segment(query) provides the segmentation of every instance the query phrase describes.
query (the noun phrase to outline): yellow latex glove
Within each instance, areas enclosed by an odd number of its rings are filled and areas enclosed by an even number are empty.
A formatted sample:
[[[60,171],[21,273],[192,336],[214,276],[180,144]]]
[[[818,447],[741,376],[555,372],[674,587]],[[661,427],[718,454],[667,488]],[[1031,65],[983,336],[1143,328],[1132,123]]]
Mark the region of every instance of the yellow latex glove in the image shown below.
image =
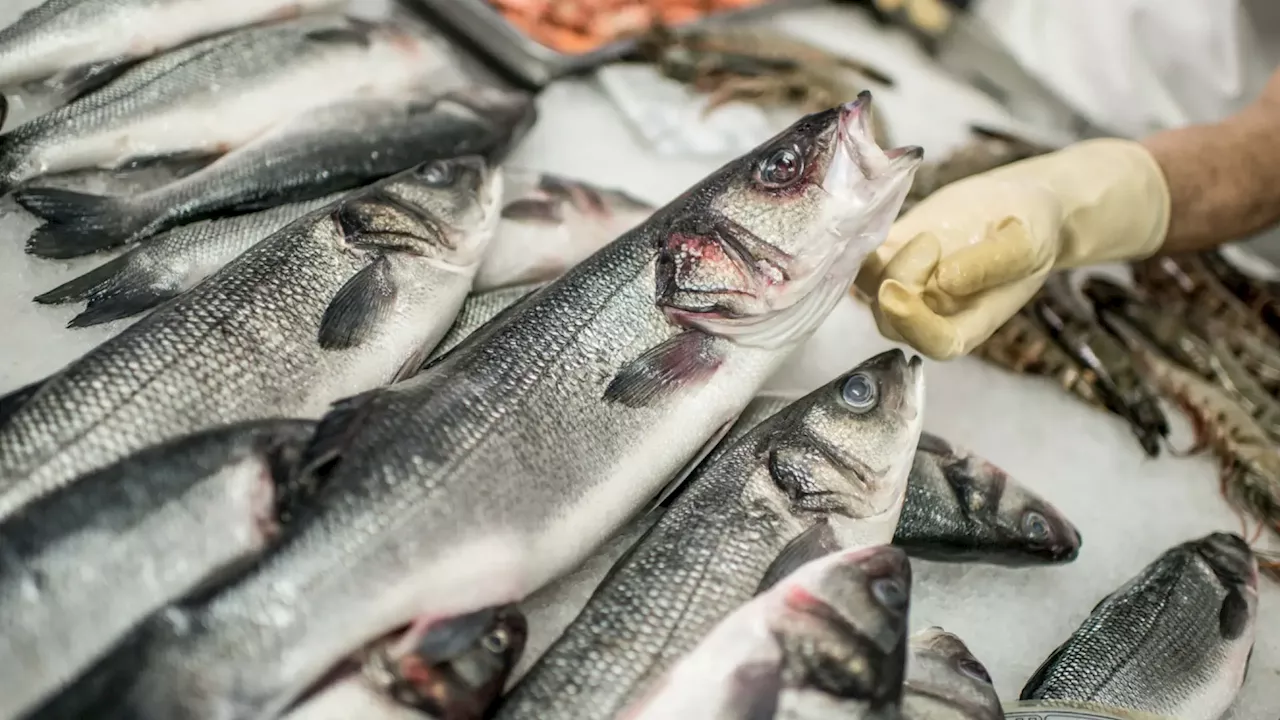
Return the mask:
[[[890,339],[906,342],[934,359],[947,359],[968,353],[1001,326],[1037,292],[1052,269],[1151,256],[1164,243],[1169,219],[1169,189],[1157,162],[1141,144],[1127,140],[1103,139],[1079,143],[1057,152],[1015,163],[948,185],[922,201],[895,223],[885,243],[862,267],[856,286],[872,299],[878,327]]]

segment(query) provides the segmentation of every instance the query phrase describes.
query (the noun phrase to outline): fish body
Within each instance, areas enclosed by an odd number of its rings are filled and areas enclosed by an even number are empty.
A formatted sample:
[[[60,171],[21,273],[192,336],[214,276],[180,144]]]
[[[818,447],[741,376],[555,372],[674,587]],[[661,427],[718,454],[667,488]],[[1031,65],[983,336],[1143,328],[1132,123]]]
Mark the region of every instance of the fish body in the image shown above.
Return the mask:
[[[1079,552],[1081,537],[1074,525],[1054,506],[1020,484],[991,462],[925,431],[921,436],[907,485],[907,495],[892,543],[914,556],[936,561],[971,561],[1010,566],[1040,565],[1073,561]]]
[[[428,164],[388,179],[331,207],[305,217],[265,240],[198,286],[49,378],[0,424],[0,515],[149,444],[209,426],[277,415],[318,417],[334,399],[380,386],[419,364],[426,351],[444,334],[470,288],[471,280],[496,223],[501,175],[475,156]]]
[[[803,118],[776,138],[720,169],[641,225],[584,261],[501,321],[490,323],[414,379],[340,402],[326,417],[309,452],[318,490],[308,512],[297,514],[290,537],[249,575],[202,602],[188,604],[144,627],[134,651],[109,664],[124,679],[106,695],[87,699],[99,718],[256,718],[277,716],[336,665],[369,643],[410,623],[404,643],[443,621],[519,600],[576,566],[649,499],[724,425],[842,296],[862,260],[884,238],[920,157],[919,150],[882,151],[871,142],[866,122],[868,96],[853,104]],[[792,277],[788,283],[762,284],[755,258],[767,255]],[[714,273],[737,285],[707,290],[698,280]],[[718,305],[737,302],[732,317]]]
[[[902,720],[1004,720],[1001,704],[988,671],[957,636],[932,626],[910,636],[907,676],[903,689]]]
[[[703,464],[650,532],[616,565],[574,622],[505,699],[496,719],[533,717],[561,720],[611,717],[639,697],[681,657],[695,647],[718,622],[755,594],[782,554],[792,554],[822,532],[832,531],[839,546],[885,544],[892,537],[923,415],[923,372],[919,358],[910,361],[895,349],[875,357],[796,402],[747,432],[712,462]],[[850,404],[848,388],[865,382],[873,386],[871,405]]]
[[[699,645],[654,686],[653,691],[617,717],[627,720],[665,720],[683,718],[820,720],[838,717],[853,720],[899,718],[907,660],[906,618],[912,574],[906,556],[898,549],[881,546],[832,554],[807,563],[724,619]]]
[[[1052,653],[1024,686],[1020,700],[1059,700],[1091,703],[1192,720],[1215,720],[1226,712],[1243,682],[1254,642],[1257,596],[1257,565],[1250,547],[1236,535],[1217,533],[1171,548],[1123,586],[1102,600],[1069,639]]]
[[[48,114],[36,118],[0,136],[0,189],[9,190],[16,184],[41,175],[86,168],[118,168],[128,164],[172,157],[215,156],[247,143],[277,123],[316,107],[354,96],[376,97],[399,93],[420,83],[433,66],[431,49],[427,41],[395,28],[369,25],[339,17],[318,16],[264,25],[206,39],[141,63],[102,88]],[[79,249],[49,245],[30,248],[37,253],[52,257],[75,256]]]
[[[0,31],[0,88],[13,88],[29,82],[66,74],[78,84],[110,67],[174,48],[192,40],[235,28],[338,5],[338,0],[225,0],[214,3],[197,0],[46,0]]]
[[[52,494],[0,525],[0,683],[0,716],[13,718],[71,680],[152,612],[261,555],[278,535],[279,512],[289,495],[292,465],[310,438],[315,423],[301,420],[270,420],[219,428],[149,448],[80,480],[73,492]]]
[[[48,221],[31,238],[32,247],[77,247],[85,254],[129,243],[187,222],[266,209],[283,204],[308,201],[328,194],[349,190],[427,161],[477,153],[497,163],[532,124],[535,112],[529,95],[479,86],[450,92],[432,99],[379,98],[350,100],[318,108],[298,116],[200,170],[150,192],[127,197],[104,196],[52,188],[26,188],[14,194],[18,203]]]

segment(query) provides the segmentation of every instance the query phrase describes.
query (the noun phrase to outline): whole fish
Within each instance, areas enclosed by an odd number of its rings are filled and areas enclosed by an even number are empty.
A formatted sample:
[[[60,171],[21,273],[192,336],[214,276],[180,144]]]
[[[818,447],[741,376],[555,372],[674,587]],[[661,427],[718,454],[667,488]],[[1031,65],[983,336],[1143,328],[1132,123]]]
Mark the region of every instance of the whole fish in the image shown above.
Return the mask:
[[[1020,484],[992,463],[935,435],[922,432],[908,481],[906,498],[892,543],[912,556],[937,561],[967,561],[1009,566],[1021,566],[1071,562],[1078,554],[1082,537],[1072,523],[1054,506]]]
[[[72,493],[53,493],[0,525],[0,669],[0,717],[14,717],[66,684],[152,612],[259,556],[278,534],[277,522],[294,492],[289,485],[294,465],[314,430],[314,422],[298,420],[269,420],[219,428],[151,447],[80,480]]]
[[[0,135],[0,191],[6,192],[16,184],[41,175],[86,168],[114,168],[168,158],[217,155],[243,145],[280,122],[313,108],[354,96],[389,96],[420,84],[440,62],[427,40],[398,29],[338,17],[318,16],[255,27],[203,40],[141,63],[97,91]],[[49,257],[67,257],[82,254],[84,248],[50,243],[29,247],[29,251]]]
[[[937,627],[930,627],[913,634],[909,639],[909,657],[902,701],[902,720],[1004,720],[1002,707],[985,666],[975,657],[960,638]]]
[[[617,717],[627,720],[668,720],[675,718],[826,720],[837,717],[852,720],[889,720],[899,718],[907,659],[907,623],[911,578],[907,557],[898,549],[881,546],[831,554],[803,565],[775,586],[727,616],[698,646],[655,685],[652,692]]]
[[[261,210],[288,203],[308,201],[335,192],[349,190],[427,161],[477,153],[497,163],[533,123],[535,111],[529,94],[480,86],[449,92],[433,100],[393,98],[353,99],[303,113],[198,171],[151,191],[129,196],[105,196],[54,188],[25,188],[13,195],[21,206],[47,221],[31,236],[30,247],[66,249],[59,255],[86,254],[123,245],[191,221]]]
[[[611,572],[573,623],[507,697],[495,717],[561,720],[611,717],[632,702],[719,622],[766,584],[812,554],[840,546],[877,545],[890,541],[905,491],[906,478],[923,418],[924,375],[919,357],[908,360],[899,349],[876,356],[796,402],[743,435],[712,462],[703,464],[657,523]]]
[[[477,290],[500,289],[469,300],[442,348],[462,340],[456,329],[484,312],[484,319],[467,328],[469,333],[503,308],[493,303],[509,298],[508,305],[516,300],[509,286],[545,280],[558,275],[648,216],[653,209],[619,192],[556,176],[518,171],[504,171],[504,210],[495,236],[481,264],[474,285]],[[180,294],[281,227],[311,211],[339,199],[340,193],[322,199],[219,220],[203,221],[173,229],[147,241],[119,257],[36,298],[37,302],[53,304],[86,299],[87,310],[71,320],[70,327],[82,327],[138,314]]]
[[[1017,482],[994,464],[927,431],[922,432],[914,455],[901,512],[892,542],[910,555],[936,561],[982,562],[996,565],[1019,566],[1074,561],[1081,543],[1079,532],[1059,510]],[[751,402],[722,442],[703,463],[710,464],[740,436],[794,401],[788,395],[761,394]]]
[[[0,88],[12,89],[32,81],[51,79],[51,84],[71,93],[83,92],[102,83],[141,58],[175,48],[191,40],[232,29],[337,5],[340,0],[223,0],[213,4],[200,0],[48,0],[22,14],[14,23],[0,30]]]
[[[1257,565],[1250,547],[1235,534],[1217,533],[1169,549],[1124,586],[1102,600],[1073,635],[1050,655],[1023,688],[1020,700],[1063,700],[1088,702],[1191,720],[1216,720],[1228,710],[1245,677],[1254,642],[1257,598]]]
[[[869,93],[854,103],[802,118],[787,130],[715,172],[638,227],[599,251],[500,321],[487,325],[418,377],[338,403],[324,421],[310,452],[319,490],[309,512],[298,514],[290,538],[249,575],[204,602],[188,604],[146,626],[135,652],[114,659],[106,697],[93,694],[102,679],[79,686],[71,695],[98,717],[165,718],[256,718],[278,715],[337,664],[388,632],[411,622],[404,644],[443,620],[518,601],[576,566],[648,500],[733,417],[846,291],[863,258],[882,242],[921,155],[917,148],[882,152],[869,137]]]
[[[0,418],[0,516],[87,471],[108,464],[144,446],[213,425],[271,416],[318,416],[335,399],[387,383],[401,372],[416,369],[425,353],[444,334],[470,288],[472,278],[497,221],[502,176],[479,157],[433,162],[393,177],[287,226],[199,285],[30,390],[28,398],[7,402],[9,419]]]

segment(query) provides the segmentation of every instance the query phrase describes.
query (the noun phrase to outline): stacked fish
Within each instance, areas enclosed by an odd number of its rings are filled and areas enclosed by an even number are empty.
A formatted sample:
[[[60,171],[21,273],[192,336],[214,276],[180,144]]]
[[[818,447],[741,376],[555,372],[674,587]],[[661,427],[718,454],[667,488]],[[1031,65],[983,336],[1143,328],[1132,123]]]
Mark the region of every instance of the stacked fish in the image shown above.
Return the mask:
[[[987,672],[959,639],[936,628],[906,637],[911,585],[908,556],[1019,566],[1072,561],[1081,537],[1061,513],[987,462],[923,431],[923,364],[897,350],[879,354],[801,398],[755,397],[765,381],[829,313],[898,213],[921,156],[918,147],[883,151],[872,138],[869,97],[807,116],[656,210],[622,193],[500,166],[532,121],[527,96],[469,87],[393,106],[432,80],[424,42],[406,30],[329,15],[276,18],[298,2],[50,0],[0,35],[0,58],[31,61],[6,77],[12,86],[54,74],[84,94],[0,138],[0,169],[22,205],[47,218],[29,246],[34,253],[62,257],[124,245],[126,253],[43,298],[90,302],[78,325],[151,313],[62,370],[0,398],[0,717],[226,720],[288,718],[1000,718],[1001,708]],[[1102,603],[1023,689],[1025,699],[1208,720],[1224,713],[1244,679],[1256,615],[1256,562],[1241,538],[1218,534],[1175,547]],[[36,184],[51,173],[199,157],[212,162],[168,185],[133,197],[97,197]],[[43,44],[90,20],[95,54],[42,56]],[[138,61],[139,47],[168,53]]]

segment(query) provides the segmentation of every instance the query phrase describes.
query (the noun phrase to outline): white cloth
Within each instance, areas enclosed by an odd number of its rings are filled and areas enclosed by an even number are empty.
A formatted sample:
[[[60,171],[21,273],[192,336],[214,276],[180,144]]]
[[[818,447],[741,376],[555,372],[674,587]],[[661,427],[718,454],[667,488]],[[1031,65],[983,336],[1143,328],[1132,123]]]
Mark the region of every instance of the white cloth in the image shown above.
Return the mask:
[[[1098,126],[1122,136],[1137,139],[1161,129],[1216,121],[1232,114],[1256,98],[1280,61],[1280,0],[979,0],[973,10],[1022,66]]]

